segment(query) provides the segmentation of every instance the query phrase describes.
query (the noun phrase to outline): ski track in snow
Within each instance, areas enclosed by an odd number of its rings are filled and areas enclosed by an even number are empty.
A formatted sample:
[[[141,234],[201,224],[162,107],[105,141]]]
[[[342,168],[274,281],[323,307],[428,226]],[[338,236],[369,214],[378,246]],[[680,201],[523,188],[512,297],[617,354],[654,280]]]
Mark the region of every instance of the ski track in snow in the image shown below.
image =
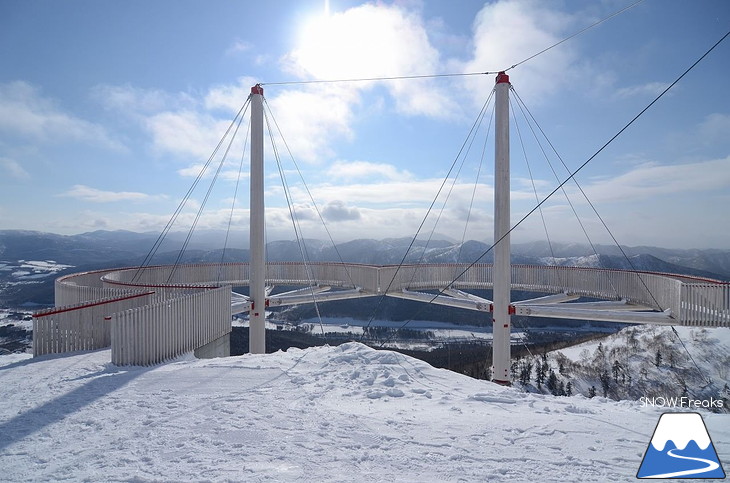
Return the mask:
[[[632,402],[530,394],[432,367],[421,361],[389,351],[377,351],[355,342],[338,346],[199,361],[189,356],[155,367],[118,367],[111,364],[109,350],[30,359],[28,354],[0,356],[0,381],[4,395],[0,410],[0,480],[9,481],[397,481],[633,481],[661,411]],[[730,459],[730,415],[703,414],[721,461]]]

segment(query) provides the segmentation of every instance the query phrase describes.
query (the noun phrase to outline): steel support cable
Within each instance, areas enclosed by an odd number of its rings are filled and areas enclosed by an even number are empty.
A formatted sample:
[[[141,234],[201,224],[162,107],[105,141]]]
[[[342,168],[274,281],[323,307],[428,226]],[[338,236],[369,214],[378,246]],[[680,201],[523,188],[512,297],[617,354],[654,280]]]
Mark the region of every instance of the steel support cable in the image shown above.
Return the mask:
[[[333,83],[356,82],[392,81],[395,80],[408,80],[434,78],[458,77],[497,74],[499,71],[489,72],[452,73],[416,75],[390,76],[362,78],[332,79],[318,79],[298,81],[287,81],[262,83],[259,85],[291,85],[314,84]]]
[[[633,272],[637,272],[636,268],[615,237],[610,229],[576,179],[572,179],[598,218],[629,265]],[[729,31],[701,57],[691,66],[673,83],[662,92],[652,103],[655,102],[716,47],[730,34]],[[545,138],[565,169],[569,172],[570,171],[563,159],[558,153],[556,149],[530,111],[525,105],[525,108],[542,134]],[[709,382],[711,380],[706,377],[690,353],[674,326],[671,326],[673,332],[689,357],[692,361],[699,374]],[[648,287],[640,274],[637,274],[639,280],[658,308],[661,310],[662,308],[653,293]],[[588,238],[592,248],[600,264],[600,258],[592,242]],[[520,103],[525,104],[517,93],[515,93]],[[647,108],[651,106],[651,103]],[[571,202],[571,208],[573,207]]]
[[[533,188],[537,202],[539,199],[528,160],[523,140],[519,129],[519,125],[515,122],[518,131],[518,135],[522,147],[523,153],[531,179]],[[483,144],[481,157],[479,167],[479,171],[477,174],[477,183],[485,155],[487,144],[491,127],[492,117],[490,117],[490,122],[487,131],[487,135]],[[476,182],[472,195],[469,212],[467,216],[467,224],[468,224],[470,212],[475,197],[476,189]],[[551,252],[552,254],[552,246],[543,216],[543,223]],[[532,356],[532,352],[523,339],[522,343],[528,353]],[[514,325],[524,330],[516,320],[513,321]],[[466,232],[467,228],[465,227],[464,233],[462,239],[462,244],[466,237]],[[511,106],[510,107],[513,111],[513,119],[517,119]],[[542,217],[542,210],[539,211]],[[476,336],[472,338],[476,341]],[[491,113],[494,114],[494,109]],[[458,262],[458,255],[457,257],[457,264]],[[461,246],[459,251],[461,251]]]
[[[554,153],[568,173],[571,173],[563,159],[547,135],[517,92],[513,87],[513,92],[517,100],[517,104],[526,120],[529,127],[547,163],[557,182],[560,183],[560,178],[535,131],[532,124],[536,126]],[[561,190],[595,256],[600,268],[604,268],[597,250],[570,197],[563,186]],[[577,179],[573,178],[573,182],[596,213],[596,209],[587,196]],[[610,277],[606,276],[606,280],[618,297],[618,291]],[[529,114],[529,118],[525,115],[525,111]],[[528,120],[532,119],[532,123]]]
[[[460,278],[490,252],[500,242],[509,235],[520,225],[554,195],[560,190],[603,151],[658,101],[721,43],[730,35],[730,31],[728,31],[701,56],[667,87],[615,134],[610,138],[592,155],[577,168],[563,181],[555,188],[539,203],[526,214],[499,239],[494,241],[494,243],[475,260],[468,265],[464,270],[447,285],[443,288],[425,305],[429,305],[447,290]],[[411,318],[400,327],[403,328],[415,318]]]
[[[343,258],[319,209],[298,165],[286,140],[265,98],[264,103],[270,114],[273,122],[277,129],[277,131],[282,140],[293,163],[312,204],[325,230],[339,260],[347,275],[349,281],[353,288],[357,288],[349,269],[345,263]]]
[[[237,113],[230,124],[194,181],[184,196],[170,219],[167,223],[143,261],[138,268],[131,280],[133,282],[137,281],[141,275],[142,268],[148,266],[154,256],[185,206],[191,195],[204,175],[231,130],[240,116],[244,115],[250,102],[250,95]]]
[[[285,196],[293,227],[302,259],[305,267],[305,271],[311,287],[311,293],[316,314],[318,319],[322,334],[326,338],[318,302],[316,296],[314,289],[315,279],[311,266],[310,258],[304,241],[300,223],[294,207],[289,187],[280,158],[278,149],[276,145],[267,113],[264,110],[264,116],[272,147]]]
[[[535,201],[539,203],[539,195],[538,195],[534,178],[528,158],[523,137],[522,137],[518,122],[516,122],[517,118],[512,103],[510,103],[510,109],[512,112],[512,116],[515,121],[514,124],[517,130],[519,140],[525,162],[527,167],[535,197]],[[539,211],[551,255],[555,265],[555,255],[550,237],[549,232],[543,212],[541,207]],[[526,331],[526,328],[519,322],[517,318],[512,318],[512,324],[520,330]],[[528,354],[532,357],[534,357],[523,337],[521,341]],[[527,120],[523,111],[523,116],[527,122]],[[530,127],[534,136],[534,130]]]
[[[542,54],[583,33],[609,20],[642,3],[645,0],[639,0],[615,12],[604,18],[599,20],[588,26],[574,33],[563,39],[540,51],[515,64],[504,70],[506,72],[537,57]]]
[[[223,249],[222,251],[220,264],[223,265],[227,248],[235,207],[235,204],[237,200],[237,195],[240,183],[242,172],[251,126],[249,123],[242,153],[237,176],[233,199],[231,205],[231,209],[229,217]],[[218,281],[220,281],[222,269],[219,269],[218,277]]]
[[[494,116],[494,109],[492,109],[491,114],[484,141],[475,181],[466,218],[464,230],[462,234],[461,244],[456,256],[455,263],[459,263],[463,246],[466,240],[467,232],[475,199],[482,168],[486,154],[486,149],[488,142]]]
[[[519,127],[519,123],[515,122],[514,124],[517,131],[519,141],[524,159],[528,172],[535,197],[536,204],[540,201],[531,167],[528,158],[523,138]],[[552,244],[546,222],[542,208],[540,208],[539,212],[545,233],[551,255],[553,259],[553,263],[555,263],[555,256]],[[516,121],[516,115],[512,103],[510,103],[510,108],[513,117]]]
[[[698,372],[707,382],[709,385],[712,381],[710,378],[705,376],[701,369],[687,348],[676,329],[674,326],[670,326],[673,332],[681,344],[685,351],[692,361]]]
[[[575,181],[575,176],[607,147],[636,121],[682,79],[723,41],[730,35],[730,30],[711,47],[645,107],[622,128],[603,145],[590,157],[574,171],[549,194],[509,230],[504,236],[508,235],[528,217],[538,209],[559,190],[571,180]],[[628,260],[628,258],[623,250],[598,213],[596,212],[597,215],[606,228],[614,242]],[[661,306],[647,287],[647,290],[657,307],[661,308]],[[480,259],[488,253],[501,239],[481,255]],[[646,288],[645,283],[641,277],[638,278]],[[632,263],[629,261],[631,267],[635,270]]]
[[[201,216],[219,176],[223,166],[227,158],[233,143],[235,140],[243,120],[244,116],[239,116],[238,121],[219,163],[217,168],[202,202],[184,242],[182,247],[179,252],[166,283],[170,283],[182,259],[187,248]]]
[[[415,279],[419,269],[425,257],[427,249],[431,242],[449,200],[458,180],[467,158],[473,146],[475,140],[483,121],[486,111],[486,109],[480,113],[478,124],[471,137],[466,151],[461,158],[462,160],[453,179],[453,180],[440,209],[420,257],[416,264],[416,268],[413,272],[409,285],[410,286]],[[494,90],[493,90],[488,99],[488,104],[492,97]]]
[[[451,165],[425,215],[399,264],[397,265],[396,270],[386,289],[378,299],[378,302],[371,315],[363,331],[364,338],[365,329],[369,328],[382,304],[398,273],[404,264],[406,258],[422,229],[443,189],[467,144],[478,124],[480,119],[483,117],[483,113],[487,107],[489,99],[491,99],[492,95],[490,92],[490,95],[481,108],[479,113]]]

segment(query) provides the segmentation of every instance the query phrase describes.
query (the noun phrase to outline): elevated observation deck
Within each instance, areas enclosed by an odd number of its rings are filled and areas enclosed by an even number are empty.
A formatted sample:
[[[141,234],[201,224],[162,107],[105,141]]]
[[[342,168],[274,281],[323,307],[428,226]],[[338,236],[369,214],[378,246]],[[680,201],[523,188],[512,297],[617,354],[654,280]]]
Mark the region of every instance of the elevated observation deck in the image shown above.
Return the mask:
[[[662,273],[590,268],[553,266],[511,265],[511,290],[536,293],[539,297],[512,301],[508,309],[514,315],[623,322],[714,327],[730,327],[730,283],[688,276]],[[485,312],[493,311],[493,301],[467,292],[471,290],[491,290],[493,286],[493,266],[489,264],[431,264],[396,266],[378,266],[342,263],[321,263],[274,262],[266,264],[266,282],[268,286],[305,287],[301,289],[277,294],[267,294],[266,305],[270,307],[383,295]],[[60,278],[56,281],[56,305],[61,306],[139,292],[154,292],[157,298],[166,299],[219,287],[241,287],[250,284],[249,264],[244,263],[135,267],[75,274]],[[248,296],[232,293],[232,313],[248,312],[253,308]]]

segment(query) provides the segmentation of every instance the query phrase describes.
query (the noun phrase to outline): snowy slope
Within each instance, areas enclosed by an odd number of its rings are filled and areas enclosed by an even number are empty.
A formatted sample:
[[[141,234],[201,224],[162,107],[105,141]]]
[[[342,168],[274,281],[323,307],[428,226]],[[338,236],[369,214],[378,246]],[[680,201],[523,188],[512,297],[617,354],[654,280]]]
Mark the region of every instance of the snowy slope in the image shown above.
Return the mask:
[[[717,398],[730,396],[730,328],[674,327],[676,328],[648,325],[638,325],[625,328],[615,334],[555,352],[549,355],[549,364],[557,373],[557,363],[563,362],[565,376],[558,375],[559,379],[571,380],[576,391],[587,395],[589,386],[601,389],[600,374],[604,372],[610,374],[609,395],[615,399],[630,399],[637,400],[643,397],[663,397],[682,396],[686,386],[688,395],[697,398]],[[614,374],[614,365],[618,366]]]
[[[420,361],[389,351],[377,351],[354,342],[345,345],[212,360],[185,359],[158,366],[124,368],[111,365],[108,349],[68,356],[31,359],[26,354],[0,356],[0,384],[4,391],[0,415],[0,480],[19,481],[65,480],[114,481],[632,481],[661,413],[658,409],[600,398],[558,397],[530,394],[432,367]],[[730,415],[702,413],[721,460],[730,463]]]

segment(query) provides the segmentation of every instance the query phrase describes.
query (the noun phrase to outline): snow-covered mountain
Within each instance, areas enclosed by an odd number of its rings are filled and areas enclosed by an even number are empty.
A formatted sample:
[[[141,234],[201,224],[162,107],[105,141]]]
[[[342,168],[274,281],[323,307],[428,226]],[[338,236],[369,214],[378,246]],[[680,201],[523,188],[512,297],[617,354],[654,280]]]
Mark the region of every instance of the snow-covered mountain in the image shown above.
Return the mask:
[[[730,413],[730,328],[671,327],[644,325],[626,327],[614,334],[565,349],[514,361],[514,379],[518,386],[530,391],[558,394],[566,392],[566,388],[570,383],[570,393],[588,396],[592,393],[618,400],[646,401],[651,398],[676,401],[684,397],[697,400],[718,401],[714,406],[705,408]],[[538,384],[538,370],[544,374]]]
[[[32,359],[26,354],[0,356],[0,377],[5,391],[0,411],[0,478],[9,481],[387,481],[530,481],[633,481],[663,408],[601,398],[563,397],[530,393],[463,376],[390,351],[377,351],[356,343],[338,346],[209,360],[182,359],[153,367],[118,367],[110,364],[109,350]],[[701,412],[721,461],[730,461],[730,415]]]

